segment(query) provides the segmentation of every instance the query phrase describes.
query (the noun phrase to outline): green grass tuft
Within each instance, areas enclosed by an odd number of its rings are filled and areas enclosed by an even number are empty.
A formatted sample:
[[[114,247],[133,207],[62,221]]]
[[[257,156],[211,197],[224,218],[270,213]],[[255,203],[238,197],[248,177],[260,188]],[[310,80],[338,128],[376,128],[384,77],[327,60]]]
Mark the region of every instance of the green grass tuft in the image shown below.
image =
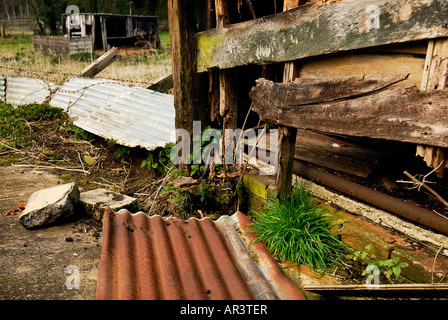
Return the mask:
[[[256,219],[252,224],[255,233],[258,237],[257,241],[261,241],[265,243],[268,249],[274,256],[282,261],[290,261],[298,265],[306,265],[316,271],[327,271],[330,266],[345,255],[348,246],[340,241],[330,230],[335,224],[330,212],[318,206],[316,200],[312,197],[312,193],[306,185],[300,185],[296,184],[289,199],[280,200],[273,197],[268,197],[266,208],[255,215]]]

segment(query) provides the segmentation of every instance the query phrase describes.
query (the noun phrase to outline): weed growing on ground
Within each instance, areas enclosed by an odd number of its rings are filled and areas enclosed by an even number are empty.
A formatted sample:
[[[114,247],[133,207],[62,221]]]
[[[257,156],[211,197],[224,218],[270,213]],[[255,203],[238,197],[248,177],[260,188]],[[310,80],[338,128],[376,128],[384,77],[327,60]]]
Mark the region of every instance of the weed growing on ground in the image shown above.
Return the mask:
[[[354,267],[362,270],[361,276],[367,276],[366,282],[371,283],[370,279],[374,276],[378,276],[379,277],[382,273],[390,283],[399,282],[402,280],[400,277],[402,269],[409,265],[405,262],[399,262],[399,257],[392,258],[383,260],[374,261],[375,257],[371,252],[372,246],[371,244],[365,246],[364,251],[354,251],[352,258]]]
[[[162,148],[158,148],[152,152],[148,152],[146,159],[142,160],[141,166],[142,168],[146,166],[150,172],[153,169],[163,173],[167,171],[168,168],[172,166],[170,158],[170,154],[172,149],[175,145],[174,143],[168,143]]]
[[[91,133],[75,125],[74,124],[73,120],[69,120],[66,127],[67,129],[68,130],[74,132],[74,137],[72,138],[76,141],[85,140],[85,141],[89,141],[93,140],[95,136]]]
[[[319,207],[310,190],[305,184],[300,185],[295,184],[290,198],[280,200],[272,196],[268,198],[266,208],[255,214],[255,219],[252,225],[254,232],[258,237],[256,241],[261,241],[265,243],[271,253],[277,258],[283,261],[290,261],[298,265],[306,265],[316,271],[326,272],[330,266],[346,255],[347,246],[338,239],[330,230],[335,225],[329,211]]]

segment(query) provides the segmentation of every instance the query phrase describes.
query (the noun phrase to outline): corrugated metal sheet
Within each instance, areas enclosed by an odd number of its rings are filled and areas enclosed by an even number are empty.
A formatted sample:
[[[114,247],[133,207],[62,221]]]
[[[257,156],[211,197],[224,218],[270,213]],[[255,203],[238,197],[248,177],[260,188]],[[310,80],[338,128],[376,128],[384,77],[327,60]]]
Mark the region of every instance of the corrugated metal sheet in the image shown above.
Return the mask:
[[[72,78],[58,89],[49,104],[64,109],[74,120],[74,124],[83,129],[104,138],[113,139],[119,144],[131,147],[140,146],[151,150],[170,142],[175,142],[175,119],[174,96],[160,93],[148,89],[127,86],[111,80],[101,79]]]
[[[50,95],[52,90],[53,90],[57,87],[53,84],[44,82],[43,80],[24,77],[7,77],[6,86],[6,102],[14,106],[24,105],[34,103],[42,103],[46,101]]]
[[[0,101],[5,101],[6,87],[6,80],[4,76],[2,75],[0,75]]]
[[[97,299],[205,300],[210,299],[220,300],[277,299],[286,297],[277,293],[251,258],[238,236],[234,227],[232,218],[218,219],[219,223],[207,218],[184,221],[174,218],[165,219],[159,216],[148,217],[142,213],[131,214],[125,209],[116,213],[106,208],[103,220],[103,229],[102,250],[98,273]],[[286,299],[304,299],[296,286],[294,290],[287,289]],[[293,286],[285,276],[283,281],[288,281]],[[286,284],[279,287],[288,287]]]

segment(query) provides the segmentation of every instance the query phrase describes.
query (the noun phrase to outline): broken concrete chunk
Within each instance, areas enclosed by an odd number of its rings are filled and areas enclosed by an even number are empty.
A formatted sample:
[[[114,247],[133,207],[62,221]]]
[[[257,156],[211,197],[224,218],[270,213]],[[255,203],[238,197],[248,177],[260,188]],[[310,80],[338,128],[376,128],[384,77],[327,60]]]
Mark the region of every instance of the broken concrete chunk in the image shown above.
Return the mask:
[[[88,215],[92,217],[95,220],[101,222],[103,217],[105,208],[109,207],[112,211],[117,212],[121,209],[125,209],[132,210],[136,209],[137,199],[129,196],[120,194],[106,189],[101,188],[93,190],[89,191],[80,193],[80,202],[84,205]]]
[[[75,183],[68,183],[70,184],[58,185],[53,187],[42,189],[33,193],[30,197],[24,210],[19,217],[19,221],[24,227],[29,229],[47,226],[53,223],[71,216],[75,213],[75,207],[79,200],[80,193]]]

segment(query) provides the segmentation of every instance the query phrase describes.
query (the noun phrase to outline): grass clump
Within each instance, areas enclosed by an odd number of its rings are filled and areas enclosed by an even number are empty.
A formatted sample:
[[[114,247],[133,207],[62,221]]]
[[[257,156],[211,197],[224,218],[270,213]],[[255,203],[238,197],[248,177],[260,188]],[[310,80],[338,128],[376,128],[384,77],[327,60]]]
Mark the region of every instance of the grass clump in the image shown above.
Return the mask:
[[[258,237],[257,241],[265,242],[269,251],[277,258],[283,261],[290,261],[298,265],[308,265],[312,270],[326,272],[331,265],[341,258],[345,256],[348,246],[340,241],[330,230],[335,224],[330,212],[318,206],[316,200],[312,197],[312,193],[306,185],[295,184],[290,199],[278,199],[274,197],[268,197],[266,208],[255,214],[256,219],[252,224],[254,232]]]

